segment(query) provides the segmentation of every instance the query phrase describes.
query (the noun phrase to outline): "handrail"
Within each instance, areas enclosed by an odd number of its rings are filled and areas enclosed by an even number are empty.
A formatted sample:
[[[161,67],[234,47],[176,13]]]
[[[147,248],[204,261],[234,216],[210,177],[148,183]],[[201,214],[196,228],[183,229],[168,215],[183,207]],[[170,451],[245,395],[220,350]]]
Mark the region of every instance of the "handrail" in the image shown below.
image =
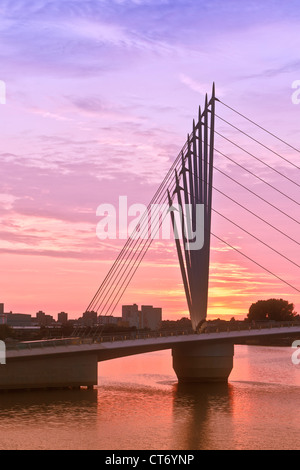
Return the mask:
[[[288,327],[300,326],[300,321],[292,322],[288,321],[275,323],[267,322],[262,325],[258,322],[257,324],[249,324],[249,323],[234,325],[234,322],[230,325],[209,325],[200,332],[196,332],[193,330],[161,330],[141,332],[118,334],[95,337],[75,337],[48,339],[35,341],[21,342],[13,344],[7,343],[5,348],[8,350],[19,350],[50,347],[65,346],[71,346],[83,344],[89,344],[106,342],[125,341],[131,340],[180,336],[190,334],[202,334],[232,332],[237,331],[256,330],[269,329],[275,327],[279,328]]]

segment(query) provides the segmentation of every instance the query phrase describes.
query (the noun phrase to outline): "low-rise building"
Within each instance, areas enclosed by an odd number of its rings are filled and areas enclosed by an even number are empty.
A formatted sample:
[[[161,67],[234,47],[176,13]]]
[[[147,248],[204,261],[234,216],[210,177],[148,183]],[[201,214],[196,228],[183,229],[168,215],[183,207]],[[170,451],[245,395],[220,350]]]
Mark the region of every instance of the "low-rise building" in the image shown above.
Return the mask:
[[[41,326],[49,326],[55,322],[53,316],[45,314],[45,312],[41,311],[40,311],[36,313],[36,317],[35,321]]]
[[[121,317],[115,317],[111,315],[99,315],[97,319],[97,323],[101,325],[117,325],[121,323],[122,319]]]
[[[27,327],[32,326],[33,320],[33,319],[30,314],[16,313],[11,312],[13,311],[7,312],[4,311],[4,303],[0,303],[0,324],[5,324],[12,327]]]
[[[83,314],[81,323],[85,326],[93,326],[97,324],[97,312],[93,311],[87,311],[83,313]]]
[[[5,318],[5,322],[8,326],[15,327],[27,327],[32,326],[32,320],[33,320],[30,314],[26,314],[16,313],[9,312],[4,314]]]

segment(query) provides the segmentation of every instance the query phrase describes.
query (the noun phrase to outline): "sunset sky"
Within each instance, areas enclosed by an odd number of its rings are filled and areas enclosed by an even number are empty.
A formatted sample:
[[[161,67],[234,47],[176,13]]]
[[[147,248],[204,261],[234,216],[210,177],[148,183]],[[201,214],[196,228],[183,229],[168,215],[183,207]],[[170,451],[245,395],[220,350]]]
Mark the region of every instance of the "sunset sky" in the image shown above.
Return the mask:
[[[117,204],[119,196],[127,195],[129,203],[148,204],[192,129],[192,122],[215,81],[217,97],[295,147],[300,149],[300,106],[292,103],[293,82],[300,79],[300,17],[299,0],[286,2],[278,1],[112,0],[16,1],[0,0],[0,79],[6,84],[6,104],[0,104],[1,134],[0,228],[1,240],[0,302],[4,302],[6,311],[35,314],[39,309],[56,317],[58,312],[66,311],[71,319],[81,316],[123,245],[125,240],[98,240],[96,208],[103,203]],[[245,318],[251,303],[261,299],[283,298],[295,304],[295,308],[300,314],[300,294],[296,291],[216,239],[212,237],[208,318]],[[299,201],[299,187],[216,135],[216,147],[280,190],[280,194],[216,152],[214,165],[283,211],[276,211],[217,171],[214,176],[214,186],[299,242],[300,226],[283,212],[300,221],[299,205],[283,195]],[[188,314],[174,242],[158,240],[153,245],[132,281],[120,304],[149,304],[163,308],[163,319],[178,319]],[[213,212],[212,232],[237,248],[300,290],[300,269]],[[215,191],[212,207],[299,264],[299,246]],[[299,184],[299,170],[244,136],[217,118],[216,130],[235,142]],[[300,154],[268,135],[217,102],[216,113],[253,136],[296,165],[300,164]],[[119,306],[114,315],[122,314]]]

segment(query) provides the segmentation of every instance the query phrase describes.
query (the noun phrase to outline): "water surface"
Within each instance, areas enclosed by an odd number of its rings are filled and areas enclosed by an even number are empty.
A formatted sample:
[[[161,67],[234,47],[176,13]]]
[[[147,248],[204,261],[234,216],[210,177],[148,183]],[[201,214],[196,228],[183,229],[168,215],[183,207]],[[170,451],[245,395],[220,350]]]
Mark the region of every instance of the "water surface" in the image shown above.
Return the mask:
[[[230,376],[228,385],[178,385],[172,366],[171,351],[162,351],[109,361],[99,364],[98,386],[93,390],[80,390],[13,392],[0,394],[0,449],[61,449],[142,450],[253,449],[300,449],[300,366],[294,365],[291,360],[292,349],[277,347],[235,346],[234,368]]]

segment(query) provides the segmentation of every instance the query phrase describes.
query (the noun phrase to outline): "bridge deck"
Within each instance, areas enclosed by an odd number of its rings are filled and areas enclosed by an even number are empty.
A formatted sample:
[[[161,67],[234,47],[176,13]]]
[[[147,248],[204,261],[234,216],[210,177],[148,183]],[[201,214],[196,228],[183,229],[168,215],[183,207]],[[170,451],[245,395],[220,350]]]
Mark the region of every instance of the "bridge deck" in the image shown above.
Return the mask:
[[[77,338],[71,338],[63,340],[52,340],[37,342],[22,343],[15,346],[15,349],[8,349],[6,357],[9,360],[33,357],[37,357],[59,355],[73,355],[85,353],[96,353],[99,361],[160,350],[169,349],[185,343],[215,343],[226,342],[237,343],[245,339],[264,337],[277,336],[300,335],[300,325],[295,326],[288,326],[257,329],[251,329],[239,331],[229,331],[194,334],[181,334],[165,336],[160,336],[131,339],[120,339],[111,337],[111,341],[95,341]]]

